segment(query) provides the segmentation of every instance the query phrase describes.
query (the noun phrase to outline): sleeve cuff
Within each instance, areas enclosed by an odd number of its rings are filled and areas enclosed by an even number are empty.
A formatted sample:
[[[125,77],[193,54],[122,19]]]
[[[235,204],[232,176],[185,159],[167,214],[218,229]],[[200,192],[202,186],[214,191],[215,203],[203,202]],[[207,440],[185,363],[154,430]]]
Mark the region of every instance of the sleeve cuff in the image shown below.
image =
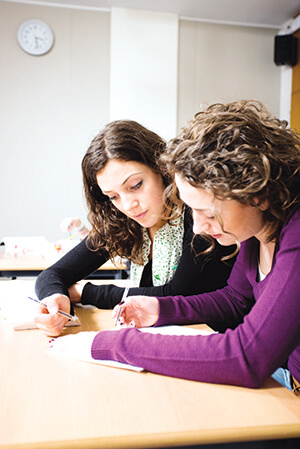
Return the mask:
[[[109,331],[102,331],[97,334],[94,339],[92,343],[91,350],[91,354],[92,358],[99,360],[114,360],[119,361],[115,358],[116,356],[116,349],[115,351],[116,343],[116,339],[118,339],[120,331],[113,331],[107,330]]]
[[[172,298],[173,300],[173,297],[158,297],[159,305],[159,317],[157,321],[154,326],[155,327],[166,325],[170,323],[174,324],[174,318],[176,315],[176,311],[175,313],[173,302],[169,300]]]
[[[82,291],[81,299],[80,301],[82,305],[86,305],[91,304],[89,301],[89,295],[92,291],[93,289],[93,285],[89,282],[85,284]]]

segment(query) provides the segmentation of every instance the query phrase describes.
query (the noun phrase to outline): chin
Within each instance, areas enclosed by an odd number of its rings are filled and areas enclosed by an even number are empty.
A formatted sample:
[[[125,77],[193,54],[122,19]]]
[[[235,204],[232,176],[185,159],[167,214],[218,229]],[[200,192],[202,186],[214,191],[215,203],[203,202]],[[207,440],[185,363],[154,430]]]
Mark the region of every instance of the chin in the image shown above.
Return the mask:
[[[223,246],[230,246],[236,244],[236,241],[234,240],[229,240],[225,238],[219,238],[221,239],[216,239],[219,244]]]

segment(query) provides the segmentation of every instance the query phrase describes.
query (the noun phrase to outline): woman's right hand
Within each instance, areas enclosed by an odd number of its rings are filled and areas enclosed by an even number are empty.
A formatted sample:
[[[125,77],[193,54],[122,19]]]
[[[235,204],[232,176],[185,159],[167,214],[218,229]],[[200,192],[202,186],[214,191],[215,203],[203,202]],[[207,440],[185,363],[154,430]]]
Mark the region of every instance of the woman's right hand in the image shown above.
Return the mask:
[[[113,319],[115,319],[118,313],[119,307],[122,307],[122,311],[120,316],[119,323],[127,327],[137,327],[137,328],[153,326],[157,322],[159,315],[159,303],[157,297],[137,296],[133,296],[131,297],[127,297],[123,303],[121,303],[114,308],[112,314]]]
[[[60,335],[64,327],[68,320],[69,319],[58,313],[58,311],[61,310],[65,312],[70,313],[70,299],[66,295],[60,294],[54,294],[50,296],[43,299],[42,303],[48,307],[38,306],[38,312],[34,318],[34,322],[37,324],[38,328],[42,330],[47,336],[56,336]]]

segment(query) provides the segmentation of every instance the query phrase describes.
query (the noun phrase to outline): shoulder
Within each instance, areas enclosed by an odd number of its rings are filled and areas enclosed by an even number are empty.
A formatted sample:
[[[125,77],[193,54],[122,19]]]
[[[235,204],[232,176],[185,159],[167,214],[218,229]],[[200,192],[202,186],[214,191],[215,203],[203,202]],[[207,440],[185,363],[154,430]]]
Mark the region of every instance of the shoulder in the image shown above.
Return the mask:
[[[282,227],[278,240],[279,244],[282,245],[285,243],[289,242],[293,242],[295,243],[299,242],[300,220],[300,205],[299,203],[293,207],[289,213]]]
[[[300,219],[300,202],[293,206],[289,212],[285,221],[283,225],[283,229],[287,227],[293,228],[295,227],[299,227]]]

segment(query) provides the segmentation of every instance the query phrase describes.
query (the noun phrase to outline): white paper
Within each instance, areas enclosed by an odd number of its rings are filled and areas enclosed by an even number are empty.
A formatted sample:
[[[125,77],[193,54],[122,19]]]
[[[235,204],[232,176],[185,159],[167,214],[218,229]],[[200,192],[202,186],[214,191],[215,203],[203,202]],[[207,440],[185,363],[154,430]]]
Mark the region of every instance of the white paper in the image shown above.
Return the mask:
[[[61,349],[56,348],[54,343],[53,347],[49,349],[49,353],[55,355],[67,357],[86,362],[118,368],[120,368],[140,372],[144,371],[144,368],[124,363],[114,361],[106,360],[98,360],[91,357],[93,356],[83,355],[80,353],[80,349],[77,350],[77,347],[73,348],[66,352],[65,348]],[[139,328],[140,331],[154,334],[171,335],[199,335],[206,336],[216,332],[174,325],[169,326],[153,327],[143,328]],[[68,338],[76,338],[76,334],[71,336],[68,336]],[[96,335],[97,332],[90,333]]]
[[[14,281],[1,281],[0,300],[0,316],[10,322],[14,329],[15,330],[22,330],[37,329],[37,326],[33,319],[37,312],[38,304],[28,299],[28,296],[35,297],[34,287],[32,281],[12,280]],[[68,321],[66,324],[67,327],[81,325],[80,320],[76,321]]]

